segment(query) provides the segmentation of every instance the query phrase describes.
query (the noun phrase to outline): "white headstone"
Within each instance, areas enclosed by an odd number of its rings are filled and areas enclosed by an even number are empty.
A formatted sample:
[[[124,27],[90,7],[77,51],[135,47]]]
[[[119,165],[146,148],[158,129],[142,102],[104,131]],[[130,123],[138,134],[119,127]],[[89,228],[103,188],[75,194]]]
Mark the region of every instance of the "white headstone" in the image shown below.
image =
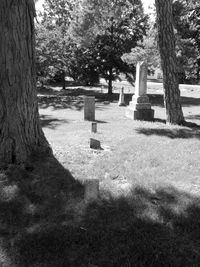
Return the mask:
[[[123,86],[120,90],[119,100],[118,105],[121,106],[125,106],[124,95],[124,88]]]
[[[141,61],[137,63],[136,68],[136,76],[135,89],[135,93],[132,98],[132,100],[129,104],[129,106],[126,110],[126,116],[129,118],[137,120],[141,120],[152,121],[154,117],[154,111],[155,110],[151,109],[151,104],[147,95],[147,74],[148,70],[147,67],[147,62],[145,61]]]
[[[147,63],[145,61],[141,61],[137,63],[136,70],[136,74],[135,91],[135,97],[137,97],[141,96],[146,95],[147,91]]]

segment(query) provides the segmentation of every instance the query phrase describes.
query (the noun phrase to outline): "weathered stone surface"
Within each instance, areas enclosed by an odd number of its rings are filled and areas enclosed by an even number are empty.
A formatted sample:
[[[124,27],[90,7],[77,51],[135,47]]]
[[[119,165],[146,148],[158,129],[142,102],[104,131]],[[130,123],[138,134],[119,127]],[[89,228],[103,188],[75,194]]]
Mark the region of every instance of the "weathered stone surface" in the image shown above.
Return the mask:
[[[84,197],[85,201],[94,201],[98,199],[99,197],[99,180],[95,179],[91,179],[93,180],[86,180],[84,184],[85,186],[85,192]]]
[[[101,146],[100,141],[92,138],[90,138],[90,148],[95,149],[101,149]]]
[[[136,74],[135,91],[135,96],[137,97],[141,96],[146,95],[147,89],[147,63],[144,61],[140,61],[142,62],[138,62],[136,68]]]
[[[151,109],[151,104],[149,103],[140,103],[130,102],[130,107],[132,107],[132,108],[137,110],[142,109]]]
[[[141,96],[137,97],[138,96],[133,95],[132,100],[132,102],[139,103],[149,103],[149,97],[146,95]]]
[[[126,117],[127,117],[133,120],[140,120],[149,121],[153,121],[154,117],[154,110],[152,109],[145,109],[135,110],[131,108],[128,107],[126,110]]]
[[[85,96],[84,99],[84,120],[93,121],[95,120],[95,97],[91,96]]]
[[[110,104],[110,101],[104,101],[103,104],[108,105]]]
[[[145,120],[149,121],[153,120],[154,116],[154,110],[151,109],[151,104],[150,104],[148,96],[146,95],[147,89],[147,66],[146,62],[142,61],[144,62],[138,62],[136,68],[136,77],[135,90],[135,94],[132,98],[132,100],[129,104],[128,108],[126,110],[126,116],[134,120]]]
[[[120,90],[120,92],[118,104],[120,106],[125,106],[124,95],[124,90],[123,86]]]
[[[97,131],[97,123],[96,122],[92,122],[91,127],[91,132],[96,133]]]

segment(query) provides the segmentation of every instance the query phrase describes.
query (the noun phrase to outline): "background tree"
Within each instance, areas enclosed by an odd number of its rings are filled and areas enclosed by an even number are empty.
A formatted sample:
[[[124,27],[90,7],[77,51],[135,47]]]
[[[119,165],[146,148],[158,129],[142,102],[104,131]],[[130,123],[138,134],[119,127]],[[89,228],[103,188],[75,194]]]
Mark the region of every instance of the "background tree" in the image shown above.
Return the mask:
[[[71,76],[76,80],[89,84],[98,83],[100,75],[108,81],[108,92],[112,94],[112,81],[119,77],[120,72],[129,73],[133,72],[134,67],[130,66],[120,58],[125,53],[131,51],[131,48],[135,47],[138,41],[142,40],[147,28],[147,16],[144,15],[141,0],[100,0],[75,0],[71,1],[61,0],[45,0],[44,11],[42,14],[42,21],[37,28],[37,52],[38,72],[45,75],[57,72],[63,72],[63,89],[65,89],[65,75]]]
[[[34,26],[34,20],[35,12],[33,0],[26,1],[26,0],[15,1],[7,0],[0,0],[0,7],[0,85],[0,158],[0,162],[11,163],[20,163],[26,161],[33,151],[46,151],[49,147],[43,133],[40,125],[36,95],[35,55]]]
[[[93,55],[92,60],[93,65],[96,58],[96,63],[97,69],[101,76],[107,80],[108,80],[108,93],[112,93],[112,81],[122,72],[132,72],[126,63],[122,61],[121,57],[125,52],[130,52],[132,48],[136,46],[138,41],[143,39],[147,28],[147,16],[144,15],[142,4],[140,0],[135,1],[131,0],[97,0],[83,0],[81,12],[76,12],[77,17],[73,25],[74,36],[82,48],[92,51]]]
[[[180,101],[180,94],[178,81],[177,68],[177,62],[175,50],[175,40],[173,24],[172,7],[172,0],[155,0],[157,16],[158,37],[158,41],[160,53],[161,61],[161,65],[163,72],[164,101],[165,102],[167,123],[175,124],[182,124],[184,120],[182,109]]]
[[[73,56],[74,49],[76,46],[71,37],[70,30],[70,25],[72,20],[72,16],[71,14],[73,10],[75,5],[78,1],[76,0],[72,1],[60,0],[45,0],[43,7],[44,7],[44,11],[40,14],[41,22],[38,24],[36,29],[37,33],[36,44],[37,60],[38,74],[42,75],[54,76],[55,74],[59,74],[62,80],[63,89],[65,89],[65,77],[70,71],[70,61]]]
[[[122,60],[126,62],[128,65],[132,65],[136,66],[137,62],[139,61],[143,61],[143,60],[147,61],[149,74],[154,72],[156,68],[160,68],[160,57],[158,49],[157,40],[157,32],[155,27],[153,26],[148,30],[147,34],[144,38],[143,42],[139,42],[137,46],[134,48],[132,48],[130,53],[126,53],[122,56]]]
[[[179,79],[180,82],[190,81],[195,81],[199,80],[200,72],[200,18],[199,20],[200,14],[200,5],[199,1],[191,0],[193,1],[181,0],[177,0],[173,2],[173,10],[174,26],[176,30],[175,32],[176,40],[176,51],[178,63],[178,67]]]

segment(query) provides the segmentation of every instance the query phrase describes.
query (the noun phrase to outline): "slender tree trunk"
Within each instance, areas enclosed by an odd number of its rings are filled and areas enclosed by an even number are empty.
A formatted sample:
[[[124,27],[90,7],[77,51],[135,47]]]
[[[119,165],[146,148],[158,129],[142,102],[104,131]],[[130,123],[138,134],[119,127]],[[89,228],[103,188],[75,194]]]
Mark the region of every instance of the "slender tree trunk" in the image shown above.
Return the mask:
[[[108,94],[112,94],[112,84],[113,76],[112,78],[113,75],[112,70],[112,66],[109,70],[108,84]]]
[[[0,162],[9,163],[18,163],[25,162],[34,151],[38,152],[43,151],[50,151],[49,145],[44,135],[40,125],[37,100],[36,91],[35,55],[34,24],[34,17],[35,13],[34,4],[34,0],[0,0]]]
[[[198,67],[197,72],[197,81],[199,81],[200,77],[200,67]]]
[[[112,94],[112,87],[113,73],[113,69],[111,66],[109,69],[108,87],[108,94]],[[110,39],[111,37],[110,41],[111,39],[111,45],[113,44],[114,30],[113,17],[111,17],[111,22],[110,35],[111,33]],[[109,57],[109,60],[112,65],[112,52]]]
[[[163,78],[164,96],[166,111],[167,122],[173,124],[182,124],[184,120],[182,109],[180,101],[180,93],[178,81],[178,69],[176,60],[175,47],[175,39],[173,27],[172,6],[172,0],[156,0],[157,21],[158,33],[158,41],[160,53],[162,70],[163,70]]]
[[[196,75],[197,76],[197,80],[199,83],[200,77],[200,60],[197,60],[197,65],[198,63]]]
[[[65,90],[66,89],[65,76],[65,71],[63,69],[62,74],[62,89]]]

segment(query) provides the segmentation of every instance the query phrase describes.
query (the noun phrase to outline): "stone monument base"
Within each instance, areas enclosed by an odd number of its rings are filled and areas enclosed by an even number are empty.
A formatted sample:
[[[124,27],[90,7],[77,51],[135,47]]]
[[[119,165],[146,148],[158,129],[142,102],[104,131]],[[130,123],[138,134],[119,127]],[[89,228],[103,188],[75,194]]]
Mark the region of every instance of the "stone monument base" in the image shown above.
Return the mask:
[[[154,110],[152,109],[141,109],[135,110],[131,107],[127,107],[126,112],[126,117],[127,117],[133,120],[140,120],[149,121],[153,121],[154,117]]]
[[[147,95],[142,95],[144,96],[133,96],[132,100],[126,110],[126,117],[127,117],[133,120],[137,120],[152,121],[154,118],[154,111],[155,110],[151,109],[151,104]]]

